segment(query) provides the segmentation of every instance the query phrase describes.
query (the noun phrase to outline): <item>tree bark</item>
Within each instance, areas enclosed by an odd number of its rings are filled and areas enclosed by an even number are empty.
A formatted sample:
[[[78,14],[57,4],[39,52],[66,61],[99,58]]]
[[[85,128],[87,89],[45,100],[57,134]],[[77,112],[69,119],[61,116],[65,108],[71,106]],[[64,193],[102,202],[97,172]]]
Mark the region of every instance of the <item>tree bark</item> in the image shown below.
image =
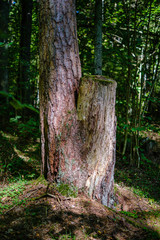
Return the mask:
[[[41,0],[40,3],[40,108],[41,132],[42,174],[50,181],[64,182],[72,184],[92,197],[101,200],[104,205],[112,206],[113,202],[113,178],[115,159],[115,95],[116,83],[103,77],[97,76],[83,78],[79,87],[81,72],[76,31],[76,24],[75,5],[73,0]]]
[[[77,92],[81,75],[81,71],[76,31],[76,20],[75,5],[73,0],[65,1],[67,0],[41,0],[40,3],[40,111],[42,140],[41,138],[42,146],[42,171],[48,179],[59,178],[64,180],[63,173],[66,169],[66,161],[69,166],[74,159],[79,162],[78,165],[80,165],[80,144],[78,138],[77,129],[76,106]],[[72,174],[79,182],[79,177],[76,170]]]
[[[80,126],[81,137],[83,142],[82,149],[81,149],[83,158],[85,161],[85,168],[87,172],[87,177],[85,181],[86,192],[93,198],[100,199],[104,205],[111,207],[114,201],[113,195],[114,173],[115,158],[116,144],[116,125],[115,108],[115,104],[116,82],[112,80],[105,77],[99,76],[91,76],[82,78],[78,98],[78,109],[77,109]]]

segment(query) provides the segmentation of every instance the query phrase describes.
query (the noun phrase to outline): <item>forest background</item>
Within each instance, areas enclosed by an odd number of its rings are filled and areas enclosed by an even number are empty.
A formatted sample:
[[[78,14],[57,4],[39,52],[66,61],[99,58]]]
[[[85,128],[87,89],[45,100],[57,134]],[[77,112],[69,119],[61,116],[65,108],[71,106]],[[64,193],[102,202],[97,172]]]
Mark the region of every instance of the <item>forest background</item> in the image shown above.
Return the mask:
[[[134,187],[135,193],[149,198],[151,202],[159,202],[160,190],[160,132],[159,128],[160,104],[160,41],[160,8],[159,1],[154,0],[146,1],[139,0],[115,1],[107,1],[103,1],[102,18],[103,24],[102,29],[103,33],[102,44],[102,74],[111,78],[117,82],[116,112],[117,120],[117,158],[115,176],[116,182]],[[38,177],[40,172],[39,151],[40,153],[38,140],[40,136],[39,127],[39,85],[39,23],[38,1],[34,0],[20,1],[2,1],[0,12],[0,117],[0,129],[1,147],[0,163],[1,171],[0,179],[2,182],[13,181],[16,179],[33,179]],[[82,70],[83,75],[95,73],[94,64],[95,53],[94,49],[95,45],[95,1],[77,0],[76,7],[79,48]],[[21,156],[21,152],[25,151],[27,145],[30,147],[36,142],[35,148],[31,155],[36,155],[35,159],[29,158],[29,165],[25,163],[25,159]]]

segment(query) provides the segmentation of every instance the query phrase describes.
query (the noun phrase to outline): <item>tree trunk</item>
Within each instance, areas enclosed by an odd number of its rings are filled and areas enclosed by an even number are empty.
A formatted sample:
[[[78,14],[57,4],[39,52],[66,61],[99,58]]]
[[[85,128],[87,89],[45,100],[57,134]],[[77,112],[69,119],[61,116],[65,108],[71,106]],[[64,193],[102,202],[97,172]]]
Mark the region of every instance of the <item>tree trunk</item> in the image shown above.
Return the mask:
[[[3,91],[8,91],[8,45],[7,47],[8,41],[8,29],[9,11],[9,4],[7,0],[3,0],[1,3],[0,16],[0,20],[1,24],[0,29],[0,40],[1,44],[5,44],[1,46],[0,47],[0,90]]]
[[[78,133],[76,111],[76,106],[77,92],[81,75],[81,71],[78,48],[76,29],[76,18],[74,1],[72,0],[67,1],[63,0],[41,0],[40,3],[40,111],[42,140],[42,171],[46,177],[51,179],[59,177],[59,178],[63,179],[63,173],[65,170],[65,162],[69,166],[73,160],[79,161],[78,165],[80,165],[80,144],[78,138]],[[79,182],[79,178],[75,170],[73,176],[77,177]]]
[[[20,47],[19,66],[19,71],[18,84],[17,82],[18,88],[18,97],[22,103],[31,103],[30,80],[30,51],[31,39],[32,19],[32,0],[20,0],[21,14],[20,33]]]
[[[102,75],[102,0],[96,0],[95,5],[95,46],[94,63],[95,75]]]
[[[0,29],[0,43],[2,44],[0,47],[0,91],[3,91],[8,92],[8,27],[9,15],[9,11],[10,1],[6,0],[2,0],[1,2],[0,13],[0,24],[1,22]],[[7,98],[5,97],[0,96],[0,125],[4,127],[4,126],[8,120],[9,115],[8,114],[6,110]]]
[[[97,76],[83,78],[79,87],[81,72],[76,31],[76,24],[75,5],[73,0],[41,0],[40,3],[40,108],[41,132],[42,173],[50,181],[64,182],[75,185],[79,190],[83,190],[93,198],[100,199],[104,205],[112,206],[113,186],[113,178],[115,159],[115,96],[116,82]]]
[[[92,198],[101,199],[102,203],[107,206],[113,206],[113,195],[114,173],[115,158],[116,144],[116,127],[115,108],[115,104],[116,82],[112,80],[105,77],[99,76],[91,76],[82,78],[78,98],[78,118],[80,126],[81,137],[83,144],[81,149],[83,158],[85,163],[85,167],[87,174],[84,185],[86,187],[86,191]]]

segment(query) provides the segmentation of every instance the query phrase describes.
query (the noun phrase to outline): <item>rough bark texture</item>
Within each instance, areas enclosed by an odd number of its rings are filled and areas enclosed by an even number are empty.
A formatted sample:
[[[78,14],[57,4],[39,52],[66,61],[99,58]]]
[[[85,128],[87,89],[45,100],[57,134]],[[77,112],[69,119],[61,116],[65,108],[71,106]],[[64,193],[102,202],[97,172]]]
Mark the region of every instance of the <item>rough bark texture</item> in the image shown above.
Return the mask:
[[[115,104],[116,82],[110,79],[100,76],[91,76],[89,77],[84,77],[81,82],[78,99],[78,118],[80,122],[81,128],[81,134],[83,141],[83,156],[86,162],[86,167],[88,174],[86,182],[86,189],[90,196],[93,198],[101,199],[102,203],[107,206],[113,206],[113,194],[114,172],[115,159],[116,141],[116,129],[115,108]]]
[[[77,39],[76,30],[76,26],[75,5],[73,0],[41,0],[40,5],[40,63],[43,63],[40,67],[40,111],[42,140],[42,171],[44,172],[45,176],[52,180],[54,178],[64,181],[67,179],[77,185],[80,179],[79,173],[80,175],[79,167],[81,166],[80,147],[77,124],[76,111],[77,92],[81,73]]]
[[[75,185],[79,189],[89,194],[92,198],[96,198],[102,201],[102,203],[108,206],[112,206],[113,182],[113,177],[115,158],[115,95],[116,83],[105,78],[96,76],[83,78],[79,87],[81,72],[78,48],[76,32],[76,26],[75,5],[73,0],[41,0],[40,3],[40,108],[41,132],[42,172],[49,181],[56,180]]]

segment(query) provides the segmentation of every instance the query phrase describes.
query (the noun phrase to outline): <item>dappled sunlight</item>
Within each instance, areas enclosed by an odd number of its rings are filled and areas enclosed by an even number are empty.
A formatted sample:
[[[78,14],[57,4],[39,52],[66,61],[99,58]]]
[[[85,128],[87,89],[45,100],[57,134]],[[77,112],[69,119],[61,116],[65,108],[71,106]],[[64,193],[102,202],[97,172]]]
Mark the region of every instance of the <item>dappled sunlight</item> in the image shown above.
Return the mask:
[[[65,197],[58,193],[54,186],[50,188],[48,197],[45,195],[47,186],[43,185],[40,181],[45,181],[39,178],[39,180],[35,180],[32,184],[23,185],[23,193],[21,192],[19,196],[22,202],[21,204],[17,204],[9,210],[5,210],[3,215],[0,216],[0,224],[1,228],[0,233],[0,239],[16,239],[21,240],[22,238],[28,240],[37,239],[65,239],[80,240],[84,239],[88,240],[95,239],[99,240],[106,239],[125,239],[123,240],[133,239],[140,240],[153,239],[157,240],[158,238],[157,228],[151,230],[150,225],[147,218],[142,217],[142,222],[138,221],[134,216],[130,216],[124,213],[115,211],[105,207],[96,201],[90,199],[80,194],[77,198],[69,197]]]
[[[31,179],[36,177],[40,174],[40,170],[39,161],[40,156],[39,151],[36,157],[36,160],[26,155],[24,151],[19,150],[17,147],[17,141],[19,140],[16,136],[16,138],[10,134],[6,133],[5,133],[1,131],[0,138],[1,143],[0,148],[0,165],[1,169],[0,176],[0,180],[5,183],[6,182],[16,179],[20,179],[27,178]],[[27,145],[26,144],[25,149],[27,149]],[[36,146],[35,150],[35,152],[37,148]]]

